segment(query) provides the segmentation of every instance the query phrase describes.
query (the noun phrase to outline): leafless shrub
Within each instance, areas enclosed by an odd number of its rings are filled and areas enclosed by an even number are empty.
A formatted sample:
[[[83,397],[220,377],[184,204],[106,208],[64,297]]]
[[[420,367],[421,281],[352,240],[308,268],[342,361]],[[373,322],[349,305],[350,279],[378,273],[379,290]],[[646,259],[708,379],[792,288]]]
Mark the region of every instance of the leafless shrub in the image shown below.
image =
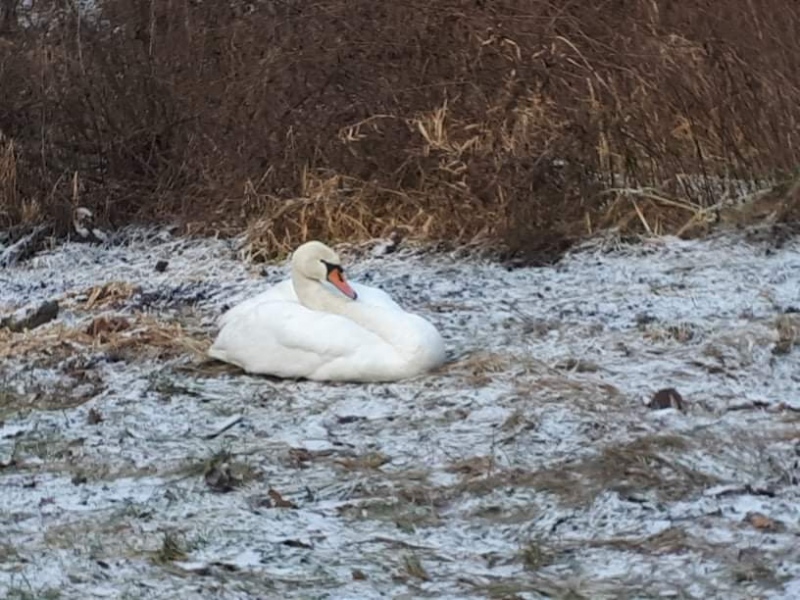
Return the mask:
[[[211,3],[101,0],[90,10],[73,1],[47,1],[24,6],[5,1],[0,36],[0,150],[0,216],[3,226],[46,218],[65,232],[77,202],[108,222],[179,217],[190,231],[231,232],[249,224],[252,256],[277,255],[309,235],[330,240],[368,238],[402,226],[416,237],[458,240],[501,239],[510,251],[545,261],[583,234],[611,225],[632,231],[702,233],[719,202],[748,196],[759,183],[788,179],[800,161],[800,57],[793,51],[800,11],[793,1],[725,0],[710,6],[703,2],[574,3],[453,0],[393,3],[352,0]]]

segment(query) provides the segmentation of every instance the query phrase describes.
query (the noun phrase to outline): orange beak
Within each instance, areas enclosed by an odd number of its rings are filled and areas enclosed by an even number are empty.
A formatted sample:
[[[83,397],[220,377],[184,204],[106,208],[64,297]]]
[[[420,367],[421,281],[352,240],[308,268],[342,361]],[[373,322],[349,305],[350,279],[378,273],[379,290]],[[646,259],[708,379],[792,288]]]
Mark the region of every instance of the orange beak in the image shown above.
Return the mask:
[[[355,300],[357,299],[357,294],[347,282],[341,269],[337,268],[332,268],[328,274],[327,279],[331,283],[339,290],[350,299]]]

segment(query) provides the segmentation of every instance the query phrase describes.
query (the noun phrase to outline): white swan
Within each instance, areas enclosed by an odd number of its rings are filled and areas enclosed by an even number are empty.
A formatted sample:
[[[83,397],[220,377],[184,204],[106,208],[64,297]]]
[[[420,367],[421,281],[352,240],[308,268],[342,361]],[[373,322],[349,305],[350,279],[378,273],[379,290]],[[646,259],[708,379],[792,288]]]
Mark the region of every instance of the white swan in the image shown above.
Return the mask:
[[[287,378],[301,378],[320,380],[370,382],[398,380],[418,375],[441,365],[445,358],[444,342],[436,328],[422,317],[404,311],[385,293],[378,289],[346,282],[339,257],[332,249],[318,241],[310,241],[296,249],[291,260],[291,278],[234,307],[221,317],[218,337],[208,352],[211,357],[239,366],[248,372]]]

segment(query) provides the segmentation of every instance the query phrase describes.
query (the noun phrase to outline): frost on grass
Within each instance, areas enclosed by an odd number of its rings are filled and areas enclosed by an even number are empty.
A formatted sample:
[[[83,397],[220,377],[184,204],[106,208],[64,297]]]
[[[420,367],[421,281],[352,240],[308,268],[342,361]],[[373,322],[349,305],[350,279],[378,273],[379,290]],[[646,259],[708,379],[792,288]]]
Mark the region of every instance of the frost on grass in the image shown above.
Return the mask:
[[[796,241],[776,250],[731,236],[691,242],[670,239],[626,246],[587,245],[551,268],[508,270],[492,263],[407,249],[384,255],[380,245],[348,251],[351,278],[380,286],[442,328],[451,360],[440,372],[394,385],[332,385],[251,377],[203,358],[221,311],[285,276],[286,266],[256,267],[237,261],[232,245],[219,241],[192,241],[134,232],[113,246],[64,245],[2,273],[0,317],[58,300],[58,319],[27,332],[0,331],[0,589],[12,597],[246,598],[257,597],[608,598],[654,596],[689,598],[795,597],[800,588],[800,503],[798,457],[800,450],[800,249]],[[679,391],[683,409],[649,410],[645,403],[665,387]]]

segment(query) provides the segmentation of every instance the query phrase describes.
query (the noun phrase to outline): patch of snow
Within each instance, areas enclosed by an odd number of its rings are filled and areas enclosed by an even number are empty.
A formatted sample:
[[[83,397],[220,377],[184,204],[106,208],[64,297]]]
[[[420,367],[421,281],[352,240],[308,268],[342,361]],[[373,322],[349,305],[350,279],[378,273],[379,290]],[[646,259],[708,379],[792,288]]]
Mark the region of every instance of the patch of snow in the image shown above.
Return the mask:
[[[209,375],[192,356],[112,356],[104,349],[75,347],[74,355],[54,361],[46,355],[9,356],[0,366],[0,479],[0,592],[61,590],[61,597],[301,598],[486,597],[493,586],[529,599],[563,594],[570,589],[587,597],[790,598],[800,595],[800,469],[798,456],[800,347],[776,353],[777,321],[800,309],[800,245],[796,240],[772,251],[729,234],[705,240],[664,239],[605,251],[587,245],[552,267],[510,270],[492,262],[377,244],[369,252],[348,252],[350,278],[383,288],[402,304],[436,322],[447,342],[451,362],[439,373],[400,383],[363,385],[269,380],[240,374]],[[90,288],[118,280],[135,290],[102,311],[131,318],[142,312],[166,323],[187,323],[213,337],[216,318],[228,307],[286,276],[286,264],[259,267],[236,260],[238,241],[179,239],[164,231],[129,230],[103,246],[64,244],[2,273],[0,303],[3,314],[59,299],[64,307],[57,321],[27,334],[34,337],[62,326],[84,328],[98,313],[84,307]],[[205,480],[210,459],[226,453],[257,475],[228,493],[213,490]],[[686,401],[686,410],[650,411],[644,404],[656,390],[676,387]],[[155,558],[172,533],[181,550],[173,561]],[[767,518],[759,527],[746,520],[752,512]]]

